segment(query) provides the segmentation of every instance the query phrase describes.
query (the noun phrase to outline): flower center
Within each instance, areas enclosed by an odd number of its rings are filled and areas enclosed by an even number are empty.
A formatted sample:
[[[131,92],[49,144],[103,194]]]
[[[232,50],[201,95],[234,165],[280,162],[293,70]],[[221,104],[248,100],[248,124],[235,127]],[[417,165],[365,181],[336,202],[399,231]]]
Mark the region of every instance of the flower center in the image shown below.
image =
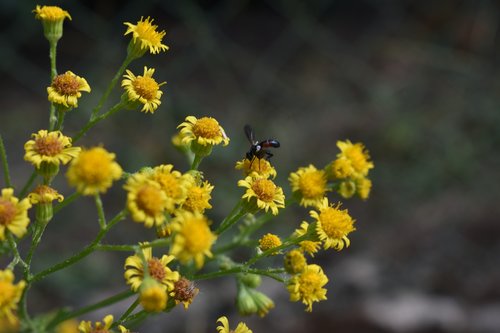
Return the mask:
[[[204,208],[208,208],[207,205],[208,203],[204,195],[204,193],[205,193],[203,189],[197,186],[195,186],[190,189],[186,200],[183,205],[186,208],[192,211],[198,211]]]
[[[0,225],[7,225],[11,223],[15,217],[16,213],[16,209],[15,205],[11,202],[0,198]],[[2,290],[1,287],[0,290]]]
[[[15,293],[16,289],[15,288],[12,284],[5,281],[0,281],[0,308],[4,308],[7,305],[12,302],[13,298],[15,297]]]
[[[180,197],[182,193],[179,182],[176,176],[175,176],[171,174],[163,173],[157,175],[155,180],[162,185],[162,189],[169,198],[176,198]]]
[[[326,187],[326,177],[324,177],[324,173],[321,171],[314,171],[306,173],[300,178],[299,185],[302,195],[307,198],[314,198],[321,197],[324,195]]]
[[[148,260],[148,269],[150,276],[157,280],[159,282],[160,282],[165,278],[166,274],[164,265],[161,262],[158,258],[152,258]]]
[[[161,197],[161,193],[160,190],[152,186],[146,185],[138,191],[137,198],[137,204],[140,209],[146,212],[147,215],[151,216],[155,216],[160,213],[163,209],[163,201]]]
[[[79,176],[85,183],[90,184],[96,184],[100,183],[104,180],[108,179],[111,172],[110,170],[111,162],[110,158],[105,152],[98,150],[91,150],[80,153],[78,158],[78,162]]]
[[[41,155],[48,156],[55,156],[62,152],[63,148],[63,144],[60,142],[56,136],[46,136],[42,137],[35,138],[35,143],[34,147],[35,151]]]
[[[257,197],[261,200],[265,202],[272,202],[274,198],[276,191],[276,186],[271,180],[265,179],[258,179],[254,181],[252,185],[252,189],[255,193]]]
[[[306,271],[301,274],[299,291],[300,290],[301,295],[314,295],[321,287],[321,278],[318,274],[313,271]]]
[[[197,293],[197,289],[194,284],[194,283],[185,278],[181,278],[176,282],[174,284],[174,289],[175,299],[181,302],[188,302],[192,300],[196,295]]]
[[[210,248],[212,241],[211,233],[205,221],[201,220],[193,220],[186,222],[183,232],[186,241],[185,246],[188,252],[194,254],[201,253]]]
[[[52,86],[59,94],[72,96],[73,95],[77,95],[79,91],[80,87],[80,83],[74,75],[67,73],[61,74],[56,76],[52,82]]]
[[[208,117],[204,117],[197,120],[193,127],[192,131],[195,136],[204,138],[213,139],[217,138],[221,136],[221,132],[220,127],[218,123],[215,119]]]
[[[155,98],[159,87],[158,83],[154,79],[150,77],[144,76],[138,76],[133,80],[132,84],[136,93],[141,97],[147,100],[151,100]]]
[[[321,226],[327,236],[331,238],[341,238],[345,235],[354,230],[352,218],[344,211],[339,210],[332,207],[328,207],[321,211],[319,218],[321,222]]]

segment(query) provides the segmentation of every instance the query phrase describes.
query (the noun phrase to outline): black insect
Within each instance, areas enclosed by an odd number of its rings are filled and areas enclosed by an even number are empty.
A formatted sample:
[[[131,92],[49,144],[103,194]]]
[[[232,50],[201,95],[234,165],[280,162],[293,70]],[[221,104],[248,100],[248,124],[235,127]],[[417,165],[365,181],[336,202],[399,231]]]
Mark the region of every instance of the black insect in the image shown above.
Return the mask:
[[[251,146],[249,150],[246,154],[246,159],[252,162],[256,158],[262,159],[263,158],[267,160],[274,155],[267,148],[276,148],[280,147],[280,143],[274,139],[268,139],[263,141],[259,141],[255,140],[254,132],[250,125],[245,125],[244,130],[246,136],[250,142]]]

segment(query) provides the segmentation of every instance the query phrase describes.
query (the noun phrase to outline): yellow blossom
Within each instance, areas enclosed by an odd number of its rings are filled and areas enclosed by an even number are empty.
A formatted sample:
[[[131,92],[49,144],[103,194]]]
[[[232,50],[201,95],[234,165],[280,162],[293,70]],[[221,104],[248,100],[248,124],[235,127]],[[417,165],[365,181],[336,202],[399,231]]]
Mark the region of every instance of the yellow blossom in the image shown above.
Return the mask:
[[[13,195],[14,190],[11,188],[5,188],[1,190],[0,205],[0,241],[6,240],[6,230],[10,232],[19,238],[21,238],[27,231],[27,227],[30,221],[27,212],[31,205],[28,198],[20,200]]]
[[[76,75],[72,71],[67,71],[66,73],[55,76],[50,86],[47,87],[48,99],[50,102],[61,106],[65,109],[74,108],[78,107],[78,99],[82,96],[81,91],[90,92],[91,88],[90,87],[85,79]]]
[[[326,173],[322,170],[317,170],[312,164],[307,167],[301,167],[295,172],[290,174],[289,179],[293,192],[298,194],[300,197],[300,205],[305,207],[314,206],[321,202],[327,191],[327,178]]]
[[[32,11],[35,13],[35,18],[40,20],[47,21],[58,21],[63,20],[67,17],[71,21],[71,17],[69,13],[59,7],[55,6],[41,6],[37,5],[35,10]]]
[[[322,300],[326,300],[326,294],[327,290],[323,287],[328,281],[328,279],[320,266],[313,264],[306,266],[302,272],[295,275],[288,281],[287,288],[290,294],[290,300],[295,302],[300,300],[304,304],[306,305],[306,311],[311,312],[313,302],[318,302]]]
[[[176,304],[182,303],[185,309],[187,309],[199,292],[199,288],[198,290],[193,282],[183,277],[182,277],[176,282],[175,282],[173,291],[169,295],[174,298]]]
[[[15,324],[18,319],[15,314],[17,310],[20,299],[26,284],[25,281],[21,280],[16,284],[14,284],[14,275],[12,271],[8,269],[4,270],[0,270],[0,318],[6,318],[6,320],[12,324]]]
[[[173,290],[175,282],[179,280],[179,273],[176,271],[172,271],[167,265],[175,259],[174,256],[168,255],[164,255],[160,258],[152,256],[152,247],[143,247],[141,251],[147,263],[149,276],[166,287],[168,291]],[[130,285],[133,291],[137,291],[141,285],[144,279],[144,267],[142,258],[138,255],[134,255],[127,258],[124,265],[125,271],[124,276],[128,285]],[[142,246],[147,246],[147,243],[141,243]]]
[[[199,119],[193,116],[187,116],[184,123],[181,123],[178,127],[182,136],[182,141],[186,143],[195,142],[202,146],[208,146],[217,145],[222,143],[225,146],[229,144],[229,139],[226,135],[224,130],[214,118],[208,117],[203,117]]]
[[[260,238],[259,243],[259,247],[261,251],[266,251],[279,246],[282,244],[280,238],[276,235],[269,233],[266,234]]]
[[[244,172],[244,176],[251,176],[255,178],[270,178],[274,179],[276,177],[277,173],[274,167],[270,163],[269,161],[264,158],[260,159],[256,157],[254,159],[250,160],[246,158],[240,161],[237,161],[235,168]]]
[[[355,222],[349,214],[347,210],[340,210],[340,204],[334,206],[329,203],[326,197],[317,208],[319,212],[315,211],[310,211],[310,216],[317,220],[316,231],[319,238],[323,243],[324,249],[333,248],[338,251],[350,245],[350,241],[347,236],[351,232],[355,230],[353,224]]]
[[[209,227],[209,222],[205,216],[197,212],[192,213],[187,211],[180,211],[172,221],[172,229],[174,230],[174,234],[170,254],[174,255],[181,263],[186,264],[191,261],[194,260],[196,266],[199,270],[204,265],[205,257],[212,257],[211,247],[216,239],[216,235],[212,233]]]
[[[131,107],[142,104],[143,106],[140,112],[150,113],[154,113],[161,103],[160,99],[163,93],[159,88],[166,83],[166,82],[159,83],[152,77],[155,71],[152,67],[148,69],[145,65],[143,75],[136,76],[129,70],[127,70],[122,81],[121,86],[126,90],[126,97],[129,102]]]
[[[277,186],[269,179],[255,178],[249,176],[242,180],[238,181],[238,186],[248,188],[242,198],[242,199],[246,199],[250,202],[253,198],[258,209],[264,209],[266,212],[270,209],[273,215],[278,215],[278,208],[284,208],[284,201],[285,199],[282,188]]]
[[[149,16],[145,19],[141,18],[135,25],[128,22],[123,23],[128,27],[124,35],[132,34],[131,48],[136,50],[136,54],[140,56],[147,50],[152,54],[155,54],[168,50],[168,46],[162,44],[162,40],[166,33],[165,31],[158,32],[157,30],[158,26],[153,24],[153,20]]]
[[[339,158],[338,158],[332,162],[329,166],[330,173],[333,179],[344,179],[352,176],[355,172],[351,162],[347,158],[343,157]]]
[[[0,315],[0,333],[19,333],[20,331],[20,322],[18,317],[14,315],[15,316],[8,318],[10,317]],[[77,333],[79,332],[74,332]]]
[[[369,196],[371,191],[372,184],[371,180],[365,177],[361,177],[361,178],[356,179],[356,190],[359,197],[364,200],[368,199]]]
[[[304,240],[299,243],[300,248],[305,252],[314,257],[314,255],[319,249],[321,245],[321,241],[309,240]],[[292,235],[292,237],[296,238],[305,235],[308,231],[309,225],[307,222],[303,221],[298,229],[296,229]]]
[[[337,158],[342,159],[346,159],[351,165],[354,170],[355,176],[366,176],[370,169],[374,168],[373,162],[370,161],[370,157],[368,152],[362,143],[357,143],[353,144],[348,140],[344,141],[337,141],[337,146],[341,151],[337,156]]]
[[[55,333],[79,333],[78,327],[79,323],[74,319],[70,319],[64,321],[57,326],[55,330]]]
[[[187,192],[187,188],[194,182],[194,178],[188,174],[184,175],[173,169],[173,165],[169,164],[165,165],[162,165],[155,167],[149,172],[144,173],[151,179],[156,182],[161,186],[161,190],[165,193],[167,202],[166,203],[166,209],[169,213],[173,213],[178,205],[182,204],[186,200]]]
[[[252,330],[249,329],[245,323],[241,322],[237,325],[236,329],[232,330],[229,328],[229,324],[228,319],[226,316],[221,316],[223,317],[218,318],[217,322],[219,322],[223,325],[218,326],[217,329],[218,333],[252,333]]]
[[[168,296],[165,286],[161,285],[156,281],[152,279],[145,279],[140,289],[139,298],[140,303],[144,310],[148,312],[160,312],[166,308]]]
[[[77,191],[85,195],[94,195],[98,193],[105,193],[112,185],[113,181],[118,180],[121,176],[123,172],[121,167],[115,161],[115,154],[109,152],[102,147],[94,147],[87,150],[84,149],[71,163],[66,174],[69,184],[76,187]]]
[[[193,212],[198,212],[203,214],[206,209],[211,209],[212,207],[209,202],[211,198],[211,193],[214,188],[208,181],[205,181],[199,185],[195,182],[190,183],[187,188],[187,196],[185,200],[182,205],[182,209],[184,209]]]
[[[165,217],[164,213],[167,207],[168,201],[167,197],[161,188],[160,184],[150,179],[145,175],[140,173],[136,173],[128,178],[127,182],[124,187],[127,192],[127,207],[131,214],[132,218],[135,222],[142,223],[148,228],[152,227],[154,225],[159,226],[165,221]]]
[[[46,163],[58,166],[60,163],[65,164],[78,155],[81,149],[80,147],[72,147],[71,138],[65,136],[59,131],[48,132],[47,130],[41,130],[37,133],[32,134],[33,139],[26,142],[24,146],[25,152],[24,159],[33,164],[36,168],[40,168],[41,164],[45,162]]]
[[[64,200],[64,196],[58,193],[58,191],[48,186],[44,185],[38,185],[28,196],[28,198],[31,204],[47,203],[51,203],[52,201],[57,200],[60,202]]]
[[[108,315],[104,317],[102,322],[95,322],[93,325],[91,321],[81,321],[78,327],[81,333],[110,333],[111,331],[110,329],[114,319],[112,315]]]
[[[306,259],[303,254],[300,250],[295,249],[286,253],[284,260],[284,267],[287,272],[291,274],[296,274],[302,272],[305,268],[307,264]]]

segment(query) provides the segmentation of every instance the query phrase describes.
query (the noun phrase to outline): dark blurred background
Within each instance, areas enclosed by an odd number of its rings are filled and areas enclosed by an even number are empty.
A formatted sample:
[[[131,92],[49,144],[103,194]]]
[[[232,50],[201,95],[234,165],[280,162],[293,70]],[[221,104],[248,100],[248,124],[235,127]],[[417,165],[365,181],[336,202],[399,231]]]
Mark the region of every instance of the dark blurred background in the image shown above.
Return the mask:
[[[216,317],[226,313],[233,324],[242,319],[256,332],[500,332],[500,188],[499,35],[500,3],[492,0],[436,1],[319,1],[275,0],[261,1],[76,1],[43,3],[5,0],[0,2],[0,131],[6,144],[14,184],[20,189],[32,169],[23,159],[23,145],[32,133],[47,127],[48,107],[46,88],[49,84],[48,45],[32,12],[36,4],[59,5],[70,12],[73,20],[65,22],[65,32],[58,48],[58,71],[70,70],[86,78],[94,91],[80,98],[80,108],[67,115],[64,132],[71,135],[80,128],[124,58],[129,36],[123,37],[126,22],[136,23],[142,17],[151,16],[167,34],[164,40],[171,50],[156,56],[148,55],[130,65],[135,74],[142,74],[143,66],[156,68],[155,79],[167,82],[160,107],[153,116],[125,110],[92,129],[80,143],[86,146],[101,144],[117,154],[119,163],[129,172],[146,165],[173,163],[178,170],[187,171],[188,165],[169,143],[176,127],[187,115],[212,116],[219,120],[232,142],[227,148],[217,147],[201,168],[215,187],[210,218],[217,223],[229,211],[243,191],[235,186],[241,175],[232,168],[249,147],[242,130],[245,123],[253,124],[258,138],[277,138],[282,144],[272,160],[278,171],[277,181],[289,192],[287,174],[311,163],[321,168],[337,155],[336,140],[362,141],[369,150],[376,167],[370,174],[374,184],[371,198],[365,202],[354,199],[343,203],[357,220],[351,247],[339,253],[331,251],[321,253],[313,261],[322,265],[329,277],[327,302],[316,303],[311,314],[303,312],[303,304],[290,303],[284,286],[265,279],[262,288],[277,304],[266,318],[242,318],[234,313],[235,284],[231,279],[198,282],[201,293],[187,312],[177,308],[170,314],[153,317],[135,331],[146,332],[214,332]],[[95,253],[65,272],[54,274],[30,290],[30,310],[39,314],[63,305],[78,308],[126,289],[121,265],[128,253]],[[35,259],[35,273],[63,259],[94,239],[98,226],[91,198],[86,198],[60,213],[47,230]],[[137,242],[154,234],[127,219],[105,239],[114,244]],[[308,217],[308,209],[295,209],[279,216],[270,228],[285,235]],[[103,197],[109,217],[121,209],[125,199],[119,183]],[[110,312],[119,316],[131,301],[79,319],[98,319]],[[72,193],[62,176],[55,185],[66,195]],[[108,106],[119,98],[122,89],[116,88]]]

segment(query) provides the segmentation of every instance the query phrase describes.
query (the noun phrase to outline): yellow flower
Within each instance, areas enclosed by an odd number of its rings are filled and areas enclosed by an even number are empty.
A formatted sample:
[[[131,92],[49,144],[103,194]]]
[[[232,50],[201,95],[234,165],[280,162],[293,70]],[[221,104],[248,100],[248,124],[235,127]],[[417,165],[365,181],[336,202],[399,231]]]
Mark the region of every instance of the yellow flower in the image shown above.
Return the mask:
[[[81,321],[78,327],[81,333],[110,333],[111,331],[110,329],[114,319],[112,315],[108,315],[104,317],[102,322],[97,322],[93,325],[91,321]]]
[[[65,109],[78,107],[78,98],[82,97],[81,91],[89,92],[92,90],[85,79],[76,75],[72,71],[67,71],[66,73],[55,76],[51,84],[47,89],[48,96],[48,100],[52,103],[63,106]]]
[[[321,204],[317,208],[320,212],[310,211],[310,216],[317,220],[316,231],[319,239],[323,241],[323,245],[324,249],[333,248],[338,251],[350,245],[350,241],[347,236],[352,231],[356,230],[353,225],[355,222],[349,214],[347,210],[340,210],[340,203],[335,206],[328,203],[328,199],[326,197]]]
[[[217,322],[219,322],[223,325],[217,327],[217,329],[218,333],[252,333],[252,330],[249,329],[245,323],[241,322],[237,325],[236,329],[230,331],[228,319],[226,316],[221,316],[223,317],[218,318]]]
[[[183,303],[184,309],[187,309],[199,292],[199,288],[198,290],[193,282],[183,277],[182,277],[176,282],[175,282],[173,291],[169,295],[174,298],[176,304]]]
[[[186,199],[182,205],[182,209],[184,209],[193,212],[198,212],[203,214],[206,209],[211,209],[212,207],[209,202],[211,198],[211,193],[214,188],[208,181],[205,181],[199,185],[193,182],[187,187],[187,195]]]
[[[212,257],[211,247],[216,239],[216,235],[212,233],[209,227],[209,222],[205,216],[197,212],[193,213],[185,211],[181,211],[172,221],[172,228],[175,232],[173,238],[170,254],[174,255],[181,263],[185,264],[193,260],[197,268],[200,269],[204,264],[205,257]]]
[[[149,173],[149,177],[161,186],[161,190],[165,193],[167,200],[166,208],[169,213],[173,213],[176,208],[175,205],[180,205],[186,200],[187,192],[187,188],[195,179],[189,175],[182,175],[179,171],[173,170],[173,165],[168,164],[166,165],[161,165],[154,168]],[[144,173],[148,175],[148,172]]]
[[[369,160],[370,158],[369,154],[362,143],[357,143],[353,144],[348,140],[344,141],[337,141],[337,147],[342,151],[336,156],[339,158],[344,158],[349,161],[354,170],[355,175],[361,176],[365,176],[368,174],[369,170],[373,168],[374,164]]]
[[[284,267],[287,272],[291,274],[296,274],[302,272],[305,268],[307,264],[306,259],[303,254],[300,250],[295,249],[290,251],[285,255],[284,262]]]
[[[32,11],[35,13],[35,18],[40,20],[47,21],[58,21],[63,20],[67,17],[71,21],[71,17],[69,13],[59,7],[55,6],[41,6],[37,5],[35,10]]]
[[[47,203],[51,203],[52,201],[57,200],[60,202],[64,200],[64,196],[58,193],[58,191],[48,186],[44,185],[38,185],[28,196],[28,198],[31,204]]]
[[[195,142],[202,146],[208,146],[217,145],[222,143],[225,146],[229,144],[229,139],[226,135],[224,130],[214,118],[208,117],[203,117],[199,119],[193,116],[188,116],[177,128],[181,128],[180,132],[182,136],[182,141],[186,143]]]
[[[147,49],[152,54],[156,54],[169,49],[166,45],[162,44],[162,40],[166,33],[165,31],[158,32],[157,30],[158,26],[152,24],[154,20],[148,17],[144,20],[142,16],[136,25],[128,22],[123,23],[128,27],[124,35],[132,34],[132,39],[131,44],[133,49],[136,49],[137,55],[142,55]]]
[[[16,284],[14,284],[14,275],[11,270],[7,269],[8,270],[0,270],[0,318],[5,317],[10,323],[14,324],[17,320],[15,313],[17,310],[20,299],[26,284],[25,281],[21,280]]]
[[[352,197],[356,192],[356,186],[355,182],[350,179],[346,179],[341,181],[338,185],[338,192],[342,197],[347,199]]]
[[[167,265],[175,259],[174,256],[168,255],[164,255],[159,259],[152,256],[152,247],[142,247],[142,253],[147,263],[149,276],[166,287],[168,291],[173,290],[175,282],[179,280],[179,273],[176,271],[172,271]],[[137,291],[141,285],[144,279],[144,267],[142,259],[139,255],[134,255],[127,258],[124,265],[125,271],[124,275],[127,284],[131,286],[131,290]],[[141,243],[141,245],[147,245],[147,243]]]
[[[161,103],[160,99],[163,93],[159,88],[167,82],[157,83],[153,76],[155,69],[152,68],[148,69],[145,65],[143,75],[135,76],[130,70],[126,70],[126,74],[122,77],[126,78],[122,81],[121,85],[125,90],[128,101],[132,103],[130,107],[135,107],[136,105],[143,104],[141,112],[150,113],[154,113]]]
[[[304,304],[306,305],[306,311],[311,312],[313,302],[318,302],[322,300],[326,300],[326,294],[327,290],[323,287],[328,281],[328,279],[320,266],[313,264],[306,266],[302,272],[293,276],[289,281],[287,285],[287,288],[290,294],[290,300],[295,302],[300,300]]]
[[[269,233],[266,234],[260,238],[259,243],[259,247],[261,251],[266,251],[279,246],[282,244],[280,238],[276,235]]]
[[[55,333],[79,333],[78,327],[79,323],[74,319],[71,319],[64,321],[56,327]]]
[[[146,278],[140,288],[139,300],[141,305],[145,311],[150,312],[160,312],[166,308],[168,295],[165,286],[152,279]]]
[[[113,181],[118,180],[122,174],[122,168],[114,160],[116,155],[108,152],[102,147],[94,147],[87,150],[83,150],[71,163],[66,174],[69,184],[76,187],[77,191],[85,195],[94,195],[98,193],[105,193],[112,185]]]
[[[250,202],[254,197],[256,202],[255,202],[258,209],[264,209],[266,212],[270,209],[273,215],[278,215],[278,208],[284,208],[284,201],[285,199],[282,188],[277,186],[269,179],[255,178],[249,176],[242,180],[238,181],[238,186],[248,188],[242,198],[246,199]]]
[[[299,243],[299,245],[303,251],[314,257],[314,253],[318,252],[319,249],[321,245],[321,242],[317,241],[309,240],[304,240]],[[298,230],[297,228],[292,235],[292,237],[296,238],[305,235],[308,231],[309,225],[307,222],[303,221],[300,226]]]
[[[10,317],[0,315],[0,333],[19,333],[20,331],[20,322],[18,317],[14,315],[13,317],[9,318]]]
[[[59,131],[48,132],[47,130],[41,130],[37,133],[32,134],[34,140],[29,140],[24,144],[25,154],[24,159],[32,164],[38,169],[43,162],[57,166],[61,163],[66,165],[70,160],[78,155],[81,149],[80,147],[72,147],[71,142],[71,138],[65,136]]]
[[[127,207],[131,214],[134,221],[139,223],[143,223],[148,229],[154,225],[159,226],[165,221],[165,217],[164,213],[167,207],[168,200],[164,192],[161,188],[160,184],[150,179],[145,174],[137,173],[128,178],[127,182],[123,188],[128,191],[127,198]]]
[[[364,200],[368,199],[371,190],[372,184],[371,180],[365,177],[361,177],[361,178],[356,179],[356,185],[357,193],[360,198]]]
[[[344,179],[352,176],[355,172],[350,160],[344,157],[340,157],[342,158],[338,158],[331,163],[329,167],[330,172],[333,179]]]
[[[27,211],[31,206],[28,197],[21,200],[13,196],[13,188],[6,188],[1,190],[0,205],[0,242],[6,239],[5,232],[7,230],[19,238],[21,238],[27,231],[27,227],[30,222]]]
[[[267,178],[271,177],[273,180],[277,174],[275,169],[268,160],[255,157],[254,159],[250,160],[246,158],[240,161],[237,161],[235,168],[238,170],[243,170],[245,176],[251,176],[255,178]]]
[[[289,179],[292,189],[292,191],[298,193],[301,199],[300,201],[300,205],[306,207],[311,206],[315,206],[320,203],[328,190],[327,187],[327,178],[326,173],[322,170],[317,170],[312,164],[307,167],[302,167],[298,169],[298,171],[290,174]]]

